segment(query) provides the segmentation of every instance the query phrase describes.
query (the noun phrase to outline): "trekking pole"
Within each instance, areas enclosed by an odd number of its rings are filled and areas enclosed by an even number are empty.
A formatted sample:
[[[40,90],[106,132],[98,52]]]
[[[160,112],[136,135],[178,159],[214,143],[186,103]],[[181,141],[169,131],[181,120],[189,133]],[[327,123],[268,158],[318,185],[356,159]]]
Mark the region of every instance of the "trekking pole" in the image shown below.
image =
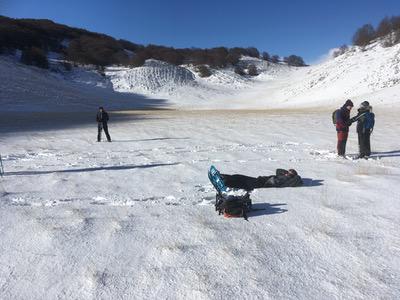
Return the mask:
[[[4,169],[1,155],[0,153],[0,176],[3,177],[4,173]]]

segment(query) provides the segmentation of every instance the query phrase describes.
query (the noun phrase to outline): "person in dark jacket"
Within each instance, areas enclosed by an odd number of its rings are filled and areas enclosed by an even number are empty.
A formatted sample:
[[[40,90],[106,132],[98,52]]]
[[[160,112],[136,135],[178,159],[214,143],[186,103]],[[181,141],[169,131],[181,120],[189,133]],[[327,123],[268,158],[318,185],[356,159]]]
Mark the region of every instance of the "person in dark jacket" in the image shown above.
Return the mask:
[[[286,187],[291,187],[300,186],[304,183],[301,178],[298,174],[296,170],[292,169],[287,170],[283,169],[277,169],[275,175],[265,176],[260,176],[256,178],[239,174],[229,175],[225,174],[221,174],[221,177],[227,187],[232,188],[244,189],[245,190],[250,191],[257,188]]]
[[[111,142],[111,138],[108,131],[108,124],[109,118],[108,114],[104,109],[103,107],[99,107],[99,110],[96,116],[96,120],[98,124],[98,131],[97,142],[100,142],[101,140],[101,135],[103,128],[106,135],[108,142]]]
[[[357,129],[359,149],[359,154],[358,158],[368,158],[371,153],[370,141],[370,137],[374,127],[375,121],[375,116],[372,112],[372,108],[368,101],[363,101],[358,109],[358,114],[352,118],[352,122],[357,121]]]
[[[345,156],[346,146],[347,141],[348,137],[349,127],[352,123],[352,120],[350,118],[350,112],[353,107],[353,103],[349,98],[345,103],[336,113],[336,120],[337,142],[337,151],[339,156]]]

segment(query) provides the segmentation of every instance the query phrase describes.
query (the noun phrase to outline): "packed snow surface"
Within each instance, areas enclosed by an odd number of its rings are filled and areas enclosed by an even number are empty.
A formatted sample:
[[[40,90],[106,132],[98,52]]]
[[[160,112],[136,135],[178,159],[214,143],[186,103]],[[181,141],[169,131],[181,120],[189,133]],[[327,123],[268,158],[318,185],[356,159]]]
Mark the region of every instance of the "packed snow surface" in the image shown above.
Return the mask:
[[[336,134],[329,119],[330,112],[294,111],[140,111],[129,113],[111,113],[110,130],[113,142],[96,143],[97,125],[88,122],[94,115],[85,113],[2,113],[0,120],[0,142],[5,174],[0,181],[0,299],[398,299],[400,292],[400,190],[399,185],[400,173],[399,124],[398,112],[378,109],[376,113],[377,123],[372,138],[373,156],[368,160],[351,160],[357,153],[356,135],[353,127],[348,142],[348,160],[337,158],[334,151]],[[276,168],[295,168],[304,179],[304,187],[258,189],[251,194],[255,208],[262,209],[249,214],[249,220],[224,218],[216,213],[214,208],[215,192],[207,177],[207,171],[211,163],[226,174],[238,173],[253,176],[274,174]]]

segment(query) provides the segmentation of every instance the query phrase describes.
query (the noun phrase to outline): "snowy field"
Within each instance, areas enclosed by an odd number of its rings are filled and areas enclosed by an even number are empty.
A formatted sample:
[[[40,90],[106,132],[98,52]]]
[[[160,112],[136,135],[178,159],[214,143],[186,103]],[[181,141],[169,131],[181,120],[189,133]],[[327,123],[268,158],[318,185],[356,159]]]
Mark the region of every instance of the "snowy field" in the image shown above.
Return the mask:
[[[311,111],[141,111],[111,114],[110,131],[114,143],[95,143],[97,128],[92,114],[74,113],[0,114],[0,148],[6,174],[1,180],[0,196],[0,299],[398,299],[400,295],[400,165],[399,110],[375,110],[377,123],[371,141],[374,154],[370,160],[346,160],[337,158],[335,152],[336,134],[330,119],[331,110]],[[304,179],[304,187],[277,189],[261,189],[251,193],[255,207],[265,209],[250,214],[248,222],[241,219],[225,219],[214,211],[213,202],[215,193],[207,177],[207,170],[212,163],[224,173],[240,173],[252,176],[273,174],[276,168],[295,168]],[[350,157],[357,154],[356,133],[353,125],[347,147]]]
[[[107,67],[103,76],[92,66],[76,66],[67,72],[57,60],[51,59],[50,71],[20,64],[16,57],[0,56],[0,149],[6,174],[0,179],[0,299],[400,299],[400,137],[400,44],[385,48],[377,41],[363,49],[353,46],[344,54],[309,67],[296,68],[242,56],[241,65],[255,64],[260,74],[254,77],[236,75],[231,67],[213,71],[209,78],[200,78],[192,65],[174,66],[150,59],[140,68]],[[304,187],[277,189],[260,189],[252,193],[254,207],[262,209],[250,214],[249,220],[222,218],[214,210],[215,193],[207,177],[207,171],[212,163],[223,173],[239,173],[251,176],[270,175],[278,168],[295,168],[304,179]],[[376,125],[372,138],[373,156],[368,160],[354,160],[358,149],[354,125],[351,129],[347,150],[350,159],[340,159],[335,156],[336,134],[330,114],[350,97],[357,107],[362,101],[369,100],[376,114]],[[114,143],[96,143],[95,112],[101,104],[111,111],[110,132]]]

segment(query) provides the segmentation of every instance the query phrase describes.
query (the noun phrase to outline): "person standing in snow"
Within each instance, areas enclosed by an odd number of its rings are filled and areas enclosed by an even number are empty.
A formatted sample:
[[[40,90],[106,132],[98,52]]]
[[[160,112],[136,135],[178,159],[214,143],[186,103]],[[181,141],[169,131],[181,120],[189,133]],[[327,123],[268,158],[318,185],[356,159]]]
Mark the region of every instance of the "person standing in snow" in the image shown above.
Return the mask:
[[[348,137],[349,127],[352,123],[352,120],[350,118],[350,112],[354,105],[352,101],[349,98],[342,107],[336,111],[336,120],[337,142],[337,152],[339,156],[345,157],[346,145]]]
[[[370,136],[373,130],[375,122],[375,116],[372,112],[372,108],[368,101],[363,101],[358,109],[358,114],[350,120],[353,122],[357,121],[357,129],[359,149],[359,154],[358,158],[368,158],[371,153],[370,140]]]
[[[98,131],[97,142],[100,142],[101,140],[101,135],[103,128],[106,135],[108,142],[111,142],[111,138],[108,131],[108,124],[109,118],[108,114],[104,109],[103,107],[99,107],[99,110],[96,116],[96,120],[98,124]]]

